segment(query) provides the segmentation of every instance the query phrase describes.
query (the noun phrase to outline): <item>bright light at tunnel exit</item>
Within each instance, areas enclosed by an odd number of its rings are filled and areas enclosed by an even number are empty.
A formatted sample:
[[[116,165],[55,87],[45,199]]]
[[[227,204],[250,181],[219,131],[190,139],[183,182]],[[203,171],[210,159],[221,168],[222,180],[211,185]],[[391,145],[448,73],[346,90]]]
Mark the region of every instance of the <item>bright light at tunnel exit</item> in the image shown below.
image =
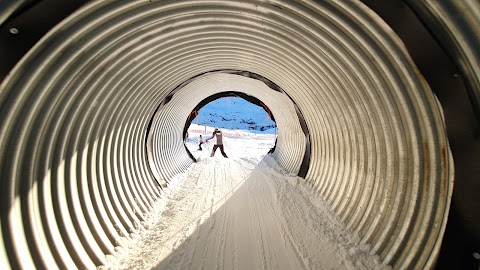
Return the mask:
[[[270,149],[274,147],[277,134],[277,127],[270,114],[270,109],[266,106],[259,106],[239,97],[223,97],[210,102],[197,111],[193,111],[196,117],[192,117],[185,138],[185,143],[195,157],[201,157],[203,152],[210,152],[212,147],[210,143],[204,141],[212,135],[214,128],[219,128],[223,132],[225,139],[225,148],[237,156],[244,154],[248,155],[248,152],[239,151],[233,149],[233,145],[229,145],[229,141],[233,139],[240,140],[252,140],[258,142],[258,146],[271,145]],[[202,146],[196,147],[200,142],[200,134],[204,143]]]
[[[199,110],[192,112],[196,116],[192,119],[192,123],[203,126],[222,128],[237,130],[247,130],[254,133],[257,131],[268,134],[274,134],[276,131],[276,123],[273,121],[268,107],[264,106],[263,108],[239,97],[224,97],[215,100],[209,103]]]

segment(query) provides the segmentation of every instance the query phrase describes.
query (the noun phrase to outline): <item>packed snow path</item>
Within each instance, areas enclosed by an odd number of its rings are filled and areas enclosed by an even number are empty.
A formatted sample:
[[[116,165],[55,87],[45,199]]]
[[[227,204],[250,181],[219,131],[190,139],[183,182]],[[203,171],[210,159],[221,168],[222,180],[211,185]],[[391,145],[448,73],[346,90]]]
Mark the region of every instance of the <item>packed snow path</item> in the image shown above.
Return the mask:
[[[112,263],[111,268],[132,269],[321,269],[381,269],[377,256],[369,256],[369,246],[357,244],[358,238],[351,236],[344,227],[327,209],[319,196],[302,179],[284,172],[269,155],[263,156],[268,150],[268,144],[253,145],[247,140],[228,140],[226,152],[231,157],[225,160],[217,150],[216,156],[212,158],[208,157],[208,151],[199,152],[194,144],[188,145],[194,155],[201,156],[199,162],[190,167],[188,171],[172,180],[162,206],[158,210],[157,216],[152,217],[151,223],[138,239],[135,245],[124,250],[123,257]]]

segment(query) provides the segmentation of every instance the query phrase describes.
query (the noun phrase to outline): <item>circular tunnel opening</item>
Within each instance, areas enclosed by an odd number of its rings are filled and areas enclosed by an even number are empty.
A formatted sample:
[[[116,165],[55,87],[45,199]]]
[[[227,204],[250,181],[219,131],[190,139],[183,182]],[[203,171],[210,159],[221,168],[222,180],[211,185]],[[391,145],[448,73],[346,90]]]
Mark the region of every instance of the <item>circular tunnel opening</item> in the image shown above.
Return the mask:
[[[203,150],[210,152],[213,141],[213,131],[215,127],[221,130],[224,138],[223,144],[226,146],[227,142],[232,139],[249,140],[256,141],[258,145],[268,144],[272,146],[267,152],[272,153],[275,146],[277,131],[277,126],[271,110],[263,103],[255,97],[239,92],[223,92],[207,98],[201,101],[190,114],[186,122],[184,130],[186,130],[184,140],[187,150],[194,156],[196,160],[201,156],[205,156]]]
[[[304,177],[308,171],[310,155],[310,142],[307,125],[303,116],[295,102],[276,84],[267,78],[252,72],[237,70],[215,70],[195,76],[178,85],[166,96],[158,107],[148,126],[146,140],[146,151],[152,174],[161,187],[166,187],[168,179],[181,172],[179,168],[170,169],[171,159],[177,160],[181,155],[182,164],[188,167],[189,162],[196,162],[198,157],[192,154],[192,150],[186,145],[186,136],[191,122],[198,118],[198,112],[208,104],[222,98],[238,98],[253,106],[265,113],[265,121],[271,121],[267,124],[254,126],[249,119],[245,119],[243,124],[251,133],[260,132],[274,132],[272,145],[267,152],[274,154],[276,159],[282,160],[287,170]],[[210,136],[214,128],[219,126],[211,123],[211,129],[203,127],[202,137]],[[277,144],[283,145],[283,151],[276,152]],[[173,126],[165,125],[171,123],[171,118],[175,119]],[[185,151],[185,155],[179,152],[179,147]],[[297,158],[291,159],[293,152]],[[169,139],[174,140],[170,143],[165,142]],[[199,136],[198,131],[194,136]],[[239,134],[228,134],[235,136]],[[238,113],[247,108],[243,108]]]

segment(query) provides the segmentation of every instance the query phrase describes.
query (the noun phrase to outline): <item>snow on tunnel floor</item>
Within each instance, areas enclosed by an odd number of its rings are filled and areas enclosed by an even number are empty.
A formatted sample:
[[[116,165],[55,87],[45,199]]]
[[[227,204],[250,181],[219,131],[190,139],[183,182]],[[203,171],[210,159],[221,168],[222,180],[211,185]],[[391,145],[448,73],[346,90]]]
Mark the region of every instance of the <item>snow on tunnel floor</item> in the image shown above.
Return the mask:
[[[193,155],[201,158],[185,172],[171,180],[167,192],[145,225],[146,229],[140,232],[129,246],[118,250],[116,257],[110,258],[107,269],[316,269],[390,269],[381,265],[377,255],[369,255],[370,246],[359,244],[359,238],[352,236],[328,209],[322,200],[303,179],[287,173],[270,157],[266,154],[274,142],[226,138],[225,142],[228,159],[223,158],[218,150],[213,158],[209,158],[209,151],[197,151],[197,144],[186,143]]]

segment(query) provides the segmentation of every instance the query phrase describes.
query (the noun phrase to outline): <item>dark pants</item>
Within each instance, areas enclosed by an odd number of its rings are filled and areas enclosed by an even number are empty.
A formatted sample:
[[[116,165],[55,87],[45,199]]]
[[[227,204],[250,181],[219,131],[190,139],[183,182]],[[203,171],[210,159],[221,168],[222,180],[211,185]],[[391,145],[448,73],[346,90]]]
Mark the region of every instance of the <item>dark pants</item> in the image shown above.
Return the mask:
[[[213,157],[218,147],[219,149],[220,147],[221,154],[226,158],[228,158],[225,152],[224,153],[224,149],[223,144],[221,145],[214,145],[212,150],[211,157]]]
[[[199,149],[197,150],[202,150],[201,144],[202,146],[203,142],[200,142],[199,145]]]

